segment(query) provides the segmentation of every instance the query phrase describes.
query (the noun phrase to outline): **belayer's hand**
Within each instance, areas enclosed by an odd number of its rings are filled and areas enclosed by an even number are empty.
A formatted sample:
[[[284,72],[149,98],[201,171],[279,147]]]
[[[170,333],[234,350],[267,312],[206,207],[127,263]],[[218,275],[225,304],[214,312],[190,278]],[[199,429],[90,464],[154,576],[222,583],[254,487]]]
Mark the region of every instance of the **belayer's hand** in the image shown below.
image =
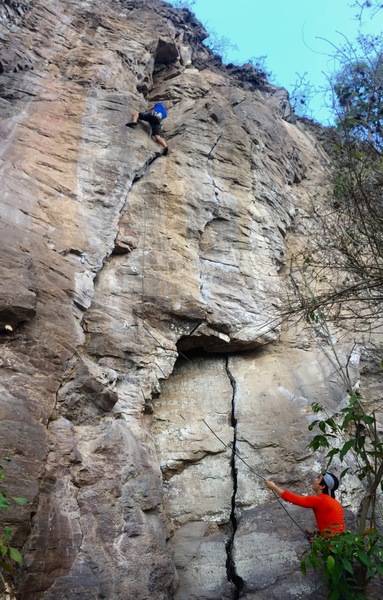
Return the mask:
[[[266,487],[271,490],[275,493],[280,496],[282,496],[283,490],[283,489],[278,486],[272,481],[266,481],[265,484]]]
[[[311,544],[314,541],[315,533],[316,532],[306,529],[305,532],[307,539]]]

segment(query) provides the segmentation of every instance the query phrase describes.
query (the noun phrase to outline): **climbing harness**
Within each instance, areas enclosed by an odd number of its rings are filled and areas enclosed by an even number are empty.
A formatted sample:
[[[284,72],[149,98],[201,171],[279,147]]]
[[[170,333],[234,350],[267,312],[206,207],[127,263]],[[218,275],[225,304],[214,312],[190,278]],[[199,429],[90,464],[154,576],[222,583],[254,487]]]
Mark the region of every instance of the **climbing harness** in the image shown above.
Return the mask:
[[[253,468],[237,453],[235,449],[229,447],[214,431],[203,418],[202,420],[204,423],[213,434],[221,443],[223,446],[233,452],[233,454],[243,462],[254,475],[263,481],[267,481],[266,478],[255,472]],[[296,526],[302,531],[307,539],[307,535],[305,530],[299,525],[291,515],[283,504],[278,495],[272,490],[273,493],[278,502],[283,509]]]

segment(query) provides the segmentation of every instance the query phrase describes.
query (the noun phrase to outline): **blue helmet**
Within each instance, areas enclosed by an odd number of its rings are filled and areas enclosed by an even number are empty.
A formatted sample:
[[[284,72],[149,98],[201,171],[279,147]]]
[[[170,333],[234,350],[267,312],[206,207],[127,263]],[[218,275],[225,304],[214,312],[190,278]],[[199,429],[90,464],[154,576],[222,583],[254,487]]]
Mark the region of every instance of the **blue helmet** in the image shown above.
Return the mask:
[[[160,114],[162,119],[165,119],[167,116],[167,111],[165,107],[162,103],[156,103],[153,108],[154,112],[158,113]]]

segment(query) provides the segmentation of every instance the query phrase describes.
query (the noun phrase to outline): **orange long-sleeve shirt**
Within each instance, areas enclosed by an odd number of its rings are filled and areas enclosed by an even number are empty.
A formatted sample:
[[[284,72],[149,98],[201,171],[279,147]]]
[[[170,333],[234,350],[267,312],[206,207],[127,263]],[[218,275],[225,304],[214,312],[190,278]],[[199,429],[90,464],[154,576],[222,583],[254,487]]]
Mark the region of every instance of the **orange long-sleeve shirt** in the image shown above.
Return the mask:
[[[305,496],[297,495],[285,490],[282,494],[282,498],[286,501],[305,508],[311,508],[314,512],[319,532],[324,535],[327,533],[334,534],[338,534],[345,530],[344,516],[343,509],[339,501],[323,493],[317,496]]]

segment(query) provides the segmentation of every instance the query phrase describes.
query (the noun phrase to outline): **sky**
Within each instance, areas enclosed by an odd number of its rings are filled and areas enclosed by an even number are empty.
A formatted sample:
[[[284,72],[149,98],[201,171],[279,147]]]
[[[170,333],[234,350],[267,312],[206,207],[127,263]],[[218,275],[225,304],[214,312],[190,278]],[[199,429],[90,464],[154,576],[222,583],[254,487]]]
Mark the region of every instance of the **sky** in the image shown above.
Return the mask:
[[[352,0],[196,0],[191,9],[200,21],[219,38],[227,38],[238,50],[229,47],[224,57],[226,62],[245,63],[251,58],[266,54],[266,67],[272,74],[271,82],[286,88],[291,92],[299,75],[307,74],[307,80],[317,88],[323,87],[327,83],[325,74],[334,70],[334,61],[331,55],[333,51],[331,44],[338,45],[344,43],[344,35],[351,41],[357,36],[359,24],[355,17],[357,10],[351,7]],[[370,13],[365,12],[362,24],[362,32],[377,34],[383,31],[383,10],[372,18]],[[324,106],[323,94],[317,93],[311,102],[312,117],[325,124],[329,123],[330,113]]]

